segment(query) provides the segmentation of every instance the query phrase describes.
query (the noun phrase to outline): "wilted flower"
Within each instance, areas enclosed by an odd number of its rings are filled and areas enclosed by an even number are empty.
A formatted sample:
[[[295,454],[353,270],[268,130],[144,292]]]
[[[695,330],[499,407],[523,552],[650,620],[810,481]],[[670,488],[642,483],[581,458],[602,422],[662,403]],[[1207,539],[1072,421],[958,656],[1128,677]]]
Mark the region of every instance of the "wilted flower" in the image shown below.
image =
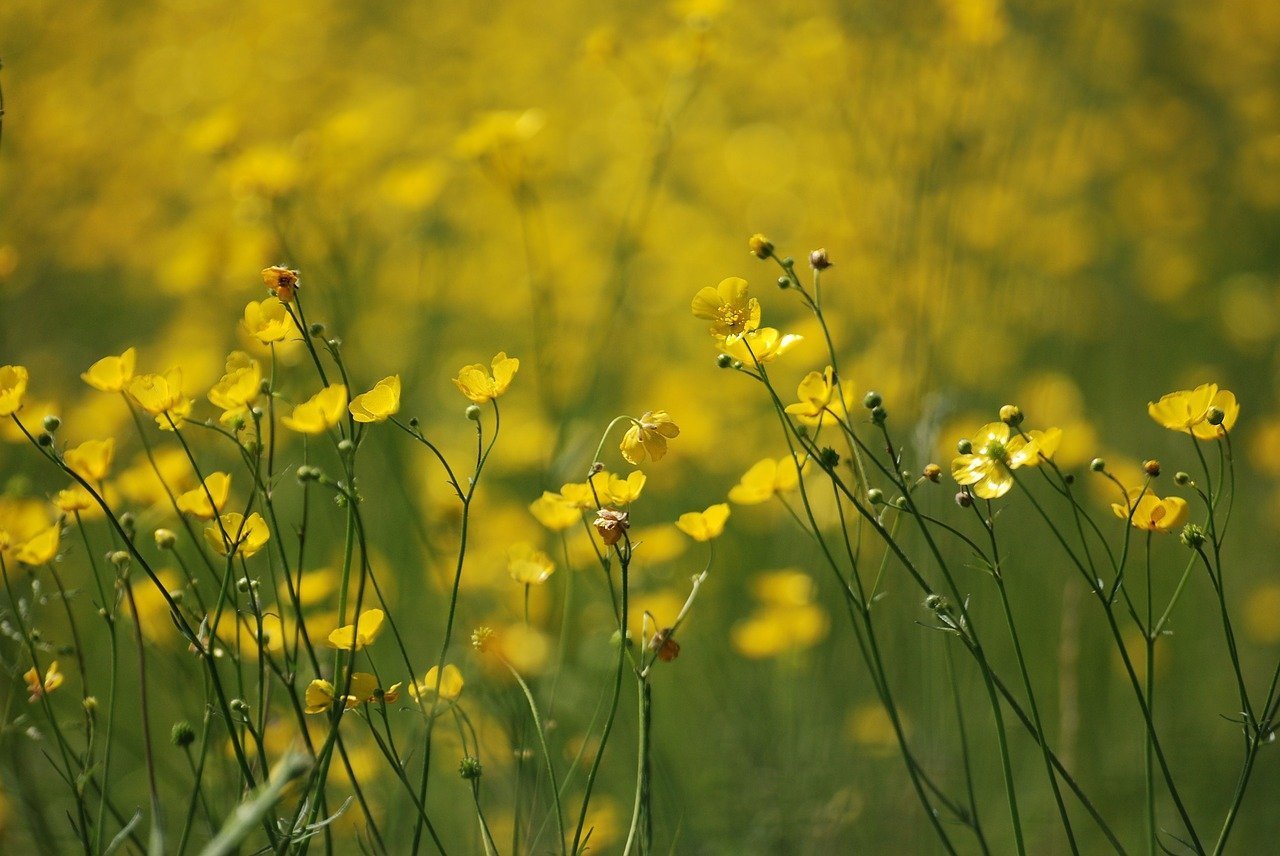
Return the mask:
[[[609,546],[615,545],[629,528],[629,520],[627,512],[603,508],[598,510],[593,524],[605,544]]]

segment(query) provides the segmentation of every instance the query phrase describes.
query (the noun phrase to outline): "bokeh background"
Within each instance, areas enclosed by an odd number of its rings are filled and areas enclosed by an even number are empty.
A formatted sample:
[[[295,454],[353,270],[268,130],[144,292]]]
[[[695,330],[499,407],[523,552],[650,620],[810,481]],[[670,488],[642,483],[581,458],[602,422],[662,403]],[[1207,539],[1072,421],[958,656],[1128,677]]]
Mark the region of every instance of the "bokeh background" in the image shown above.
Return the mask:
[[[795,299],[772,286],[778,270],[747,255],[746,236],[763,231],[797,260],[823,245],[835,262],[823,285],[848,384],[881,390],[914,466],[949,460],[955,440],[1013,400],[1035,425],[1063,426],[1062,464],[1079,469],[1096,454],[1128,476],[1146,456],[1189,470],[1191,449],[1145,417],[1146,401],[1209,379],[1235,391],[1243,405],[1235,450],[1242,480],[1228,578],[1249,676],[1263,682],[1280,652],[1280,580],[1275,563],[1280,441],[1276,339],[1280,326],[1280,5],[1264,0],[825,2],[524,3],[218,2],[6,2],[0,8],[5,118],[0,146],[0,360],[32,369],[31,412],[60,414],[68,441],[119,436],[121,469],[139,452],[120,404],[77,380],[94,359],[136,344],[146,371],[182,365],[190,394],[202,397],[233,347],[262,352],[236,323],[247,300],[262,298],[259,269],[278,262],[301,269],[309,315],[339,336],[363,386],[396,371],[405,379],[404,410],[458,457],[468,453],[456,368],[504,350],[522,359],[482,504],[465,588],[464,625],[517,623],[521,594],[506,575],[505,550],[515,540],[560,547],[526,511],[539,492],[581,478],[602,429],[616,414],[667,408],[684,430],[650,478],[635,517],[647,536],[635,583],[655,613],[673,612],[706,555],[669,526],[678,514],[718,501],[754,460],[785,451],[760,391],[714,365],[715,346],[687,309],[693,292],[732,274],[750,280],[771,325],[808,336],[773,372],[785,389],[825,361],[818,333]],[[934,848],[818,558],[779,508],[737,508],[677,660],[656,675],[658,841],[682,853],[930,852]],[[1006,515],[1012,578],[1057,747],[1127,842],[1139,842],[1141,737],[1128,688],[1072,569],[1044,549],[1043,531],[1015,497]],[[1197,579],[1177,612],[1160,677],[1158,717],[1195,814],[1209,827],[1227,806],[1237,766],[1231,690],[1204,579]],[[422,624],[422,652],[435,650],[457,521],[438,469],[389,430],[372,439],[366,473],[378,559]],[[926,762],[958,786],[945,637],[928,630],[913,587],[891,574],[884,609],[896,685]],[[565,752],[591,719],[611,662],[603,585],[571,542],[580,600],[556,707]],[[464,657],[475,714],[488,722],[491,803],[507,802],[514,700],[500,679]],[[993,838],[1008,843],[994,746],[972,669],[959,668]],[[4,511],[12,517],[63,485],[20,442],[0,447]],[[1274,847],[1277,759],[1265,751],[1234,844],[1243,853]],[[631,751],[619,742],[607,767],[597,852],[618,850],[630,808]],[[1014,738],[1035,853],[1060,852],[1034,744]],[[778,599],[805,614],[798,637],[768,644]],[[2,772],[39,768],[39,754],[9,731]],[[1,840],[18,849],[30,833],[10,796]],[[545,668],[554,638],[520,639],[531,672]],[[199,716],[198,698],[162,700],[162,719]],[[1183,567],[1176,543],[1156,545],[1169,585]],[[303,350],[284,350],[299,395],[309,389]],[[988,581],[974,572],[975,609],[996,618]],[[812,575],[814,590],[788,585],[777,570]],[[927,501],[945,515],[952,493],[942,485]]]

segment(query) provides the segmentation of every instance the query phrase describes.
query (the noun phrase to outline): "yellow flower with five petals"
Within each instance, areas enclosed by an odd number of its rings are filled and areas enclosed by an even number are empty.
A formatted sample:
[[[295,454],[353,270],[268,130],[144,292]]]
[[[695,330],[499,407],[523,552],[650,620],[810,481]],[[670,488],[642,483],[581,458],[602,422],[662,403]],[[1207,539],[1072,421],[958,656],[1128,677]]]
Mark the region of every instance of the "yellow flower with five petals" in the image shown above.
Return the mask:
[[[275,296],[259,301],[251,301],[246,305],[243,316],[245,329],[260,342],[266,344],[283,341],[295,331],[295,324],[284,304]]]
[[[136,361],[136,349],[131,347],[118,356],[107,356],[98,360],[85,372],[81,374],[82,380],[95,389],[106,392],[122,392],[133,377]]]
[[[1168,429],[1191,434],[1198,439],[1210,440],[1222,438],[1233,429],[1239,414],[1239,405],[1234,394],[1227,390],[1220,390],[1217,384],[1207,383],[1190,390],[1177,391],[1162,396],[1159,401],[1148,403],[1148,414],[1159,424]],[[1220,424],[1213,424],[1208,420],[1214,408],[1222,413]]]
[[[349,410],[356,422],[365,423],[384,422],[400,410],[401,382],[397,374],[378,381],[374,388],[353,398],[349,405]]]
[[[679,436],[680,430],[666,410],[659,411],[646,411],[638,420],[634,420],[631,426],[624,435],[620,445],[621,454],[630,464],[639,464],[647,458],[657,462],[667,453],[667,440]]]
[[[1024,466],[1035,466],[1041,461],[1038,441],[1021,435],[1011,436],[1010,426],[1000,421],[984,425],[971,440],[973,452],[959,455],[952,461],[952,476],[958,484],[970,486],[975,495],[983,499],[994,499],[1003,496],[1014,484],[1012,470]]]
[[[110,470],[114,455],[115,445],[114,439],[108,438],[104,440],[90,440],[64,452],[63,460],[67,467],[90,483],[97,483],[105,479]]]
[[[788,455],[778,459],[766,458],[751,466],[736,485],[730,489],[728,497],[732,502],[742,505],[752,505],[764,503],[776,495],[796,490],[799,483],[800,469],[794,456]]]
[[[501,396],[508,388],[520,365],[518,358],[508,357],[505,352],[500,352],[492,359],[489,372],[482,364],[471,364],[463,367],[453,381],[459,390],[473,403],[479,405]]]
[[[696,293],[691,306],[693,315],[699,319],[711,321],[710,334],[726,346],[759,327],[761,310],[758,300],[749,296],[749,284],[738,276],[723,279],[716,287],[707,286]]]
[[[247,354],[240,351],[235,351],[228,355],[223,376],[210,390],[207,395],[209,401],[223,411],[219,422],[228,426],[238,418],[247,416],[253,403],[261,393],[262,374],[260,364]]]
[[[163,374],[146,374],[133,377],[125,388],[130,398],[148,413],[156,418],[157,425],[163,430],[173,430],[181,425],[190,412],[193,402],[184,396],[182,390],[182,370],[175,366]]]
[[[781,334],[776,328],[765,327],[747,333],[743,336],[725,343],[725,353],[747,365],[770,363],[790,350],[802,341],[804,337],[797,334]]]
[[[252,557],[264,547],[270,538],[270,531],[265,521],[258,512],[252,512],[247,519],[241,513],[232,512],[221,515],[218,519],[220,524],[205,528],[204,533],[206,540],[219,555],[239,555],[245,558]]]
[[[1132,526],[1144,531],[1168,533],[1183,526],[1189,515],[1189,506],[1185,499],[1173,496],[1162,499],[1147,491],[1140,489],[1130,490],[1127,506],[1116,503],[1111,504],[1112,511],[1118,518],[1130,520]]]
[[[311,435],[319,435],[334,427],[341,421],[347,405],[347,386],[340,384],[333,384],[320,391],[306,401],[296,406],[291,415],[283,417],[281,421],[287,427],[300,433]]]

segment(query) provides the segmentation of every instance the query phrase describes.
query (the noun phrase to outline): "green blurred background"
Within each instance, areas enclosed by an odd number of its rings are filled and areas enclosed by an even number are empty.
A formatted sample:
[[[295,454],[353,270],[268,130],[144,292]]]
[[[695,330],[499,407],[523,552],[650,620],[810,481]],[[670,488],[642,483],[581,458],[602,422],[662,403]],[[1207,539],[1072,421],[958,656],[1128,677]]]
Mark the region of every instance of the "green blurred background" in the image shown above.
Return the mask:
[[[1034,426],[1063,426],[1062,464],[1078,469],[1099,453],[1129,479],[1143,457],[1162,457],[1167,473],[1193,466],[1189,446],[1145,417],[1147,400],[1211,379],[1235,391],[1244,406],[1235,445],[1241,481],[1228,578],[1248,675],[1263,683],[1280,653],[1280,585],[1274,561],[1280,454],[1276,338],[1280,317],[1280,6],[1272,2],[813,2],[537,3],[210,2],[64,3],[8,0],[0,10],[5,118],[0,153],[0,361],[31,368],[30,412],[60,414],[68,441],[117,435],[119,471],[139,452],[119,402],[88,390],[76,376],[98,357],[138,345],[141,371],[181,364],[198,409],[231,347],[260,353],[236,322],[269,263],[301,268],[309,315],[341,338],[362,390],[392,371],[403,375],[405,408],[453,455],[466,456],[468,427],[451,376],[501,349],[521,358],[473,542],[461,625],[517,623],[521,594],[506,576],[504,552],[514,540],[560,549],[525,510],[539,492],[581,478],[603,427],[617,414],[669,409],[684,431],[650,478],[634,519],[648,530],[635,585],[661,617],[706,559],[668,526],[679,513],[716,503],[754,460],[785,453],[765,398],[744,380],[714,368],[715,346],[687,309],[694,291],[732,274],[750,279],[770,324],[808,337],[772,373],[785,390],[825,360],[820,335],[794,298],[772,287],[778,270],[747,255],[746,235],[763,231],[797,260],[825,245],[835,263],[823,285],[848,384],[882,391],[911,466],[948,462],[955,439],[1015,400]],[[932,852],[933,844],[818,557],[779,508],[737,508],[677,660],[656,673],[657,841],[681,853]],[[1055,745],[1128,844],[1137,850],[1142,822],[1141,729],[1102,623],[1068,564],[1044,548],[1044,531],[1015,496],[1003,517],[1012,577]],[[1216,827],[1238,771],[1233,695],[1206,581],[1197,577],[1176,614],[1158,689],[1157,716],[1197,820]],[[390,429],[371,441],[364,486],[380,565],[420,623],[424,662],[438,643],[457,520],[438,469]],[[928,630],[914,587],[891,572],[881,620],[914,742],[938,777],[960,787],[944,636]],[[557,744],[572,750],[609,679],[608,619],[600,576],[571,545],[580,596],[557,698]],[[732,634],[759,609],[758,575],[787,567],[812,574],[829,629],[803,650],[745,657]],[[490,722],[490,804],[509,804],[511,689],[464,657],[470,703]],[[972,668],[959,664],[987,822],[1001,850],[1009,845],[989,717]],[[1034,853],[1064,852],[1035,746],[1019,733],[1013,741]],[[1233,845],[1242,853],[1274,847],[1275,756],[1265,750]],[[631,746],[619,740],[607,765],[598,853],[619,849],[630,809]],[[0,448],[8,508],[63,486],[17,443]],[[283,351],[292,394],[311,392],[303,350]],[[29,834],[10,798],[1,840],[19,851]],[[1156,549],[1168,586],[1182,569],[1182,550],[1169,538]],[[164,699],[160,720],[200,716],[199,698]],[[999,620],[988,579],[973,572],[974,609]],[[8,750],[4,774],[42,761],[31,747]],[[461,783],[437,789],[440,812],[467,799]],[[926,502],[950,515],[945,483]],[[470,841],[463,817],[442,826]],[[1014,667],[992,626],[996,659]],[[540,622],[558,627],[546,596]]]

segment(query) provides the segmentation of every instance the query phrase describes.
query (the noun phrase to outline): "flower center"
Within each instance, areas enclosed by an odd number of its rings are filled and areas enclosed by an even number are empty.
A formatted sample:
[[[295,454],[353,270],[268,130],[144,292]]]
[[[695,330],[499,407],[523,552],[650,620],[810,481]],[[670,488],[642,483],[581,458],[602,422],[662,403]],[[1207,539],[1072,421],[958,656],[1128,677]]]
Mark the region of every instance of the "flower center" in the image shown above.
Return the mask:
[[[1004,462],[1007,457],[1007,449],[1003,443],[997,440],[992,440],[987,444],[983,450],[983,455],[995,461]]]

